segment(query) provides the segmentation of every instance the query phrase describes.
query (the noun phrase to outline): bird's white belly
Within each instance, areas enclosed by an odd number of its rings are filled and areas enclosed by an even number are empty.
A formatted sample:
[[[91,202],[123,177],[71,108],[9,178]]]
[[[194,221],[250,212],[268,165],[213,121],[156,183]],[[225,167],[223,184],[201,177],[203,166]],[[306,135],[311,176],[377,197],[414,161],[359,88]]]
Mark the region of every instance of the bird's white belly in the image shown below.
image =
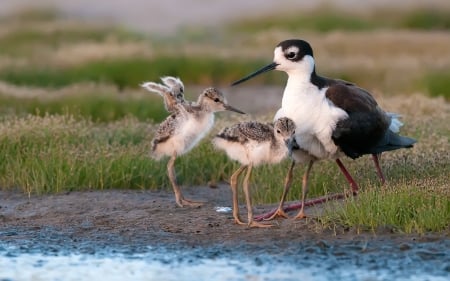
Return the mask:
[[[163,155],[171,156],[174,152],[178,155],[184,154],[188,152],[209,132],[212,127],[214,123],[214,114],[210,114],[205,116],[201,116],[200,118],[193,118],[193,116],[187,115],[183,123],[180,123],[175,132],[169,139],[161,143],[159,143],[154,152],[154,157],[159,160]]]
[[[337,157],[340,151],[331,138],[332,133],[335,128],[338,121],[348,117],[347,113],[341,109],[336,107],[325,98],[325,94],[326,88],[319,91],[315,87],[299,88],[289,88],[289,82],[283,95],[282,106],[275,115],[275,120],[283,117],[287,117],[292,119],[296,125],[296,141],[300,147],[318,159],[333,158]]]
[[[175,134],[167,140],[158,144],[153,154],[153,157],[158,160],[162,158],[160,157],[167,156],[172,156],[174,152],[178,155],[183,154],[185,149],[185,141],[183,137],[179,134]]]
[[[214,145],[218,148],[226,152],[226,153],[230,159],[237,161],[242,164],[244,165],[248,165],[249,163],[249,158],[247,152],[246,147],[240,143],[228,141],[224,139],[219,137],[215,137],[213,140]]]
[[[247,145],[249,146],[247,150],[249,154],[249,157],[254,166],[257,166],[263,164],[274,164],[278,163],[284,159],[287,155],[288,150],[285,145],[280,146],[279,148],[275,149],[271,146],[271,142],[265,142],[259,143],[255,142],[251,142]]]
[[[188,152],[202,139],[208,134],[212,127],[214,123],[214,114],[208,114],[207,116],[203,116],[200,118],[190,118],[187,120],[179,134],[180,138],[180,143],[181,145],[177,152],[179,154],[183,154]]]
[[[246,143],[241,143],[229,141],[216,137],[213,142],[216,147],[225,151],[229,158],[239,162],[243,165],[248,165],[251,163],[255,166],[267,163],[278,163],[284,159],[287,155],[288,150],[286,146],[280,146],[280,148],[274,150],[271,146],[271,142],[262,142],[250,141]]]

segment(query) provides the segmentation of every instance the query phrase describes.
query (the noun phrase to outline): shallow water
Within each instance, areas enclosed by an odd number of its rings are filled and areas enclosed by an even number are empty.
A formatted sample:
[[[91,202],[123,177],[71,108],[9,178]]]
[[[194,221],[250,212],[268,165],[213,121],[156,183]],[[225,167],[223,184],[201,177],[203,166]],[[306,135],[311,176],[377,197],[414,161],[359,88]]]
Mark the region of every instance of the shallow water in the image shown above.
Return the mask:
[[[314,280],[318,281],[327,280],[422,280],[439,281],[449,280],[450,272],[450,240],[446,239],[432,242],[420,243],[414,241],[399,244],[390,240],[382,241],[336,241],[331,243],[322,241],[297,245],[282,246],[275,244],[269,248],[256,245],[217,245],[208,247],[177,245],[167,246],[146,246],[132,249],[126,245],[105,247],[91,252],[65,245],[52,246],[36,243],[25,243],[20,245],[0,242],[0,280],[132,280]]]

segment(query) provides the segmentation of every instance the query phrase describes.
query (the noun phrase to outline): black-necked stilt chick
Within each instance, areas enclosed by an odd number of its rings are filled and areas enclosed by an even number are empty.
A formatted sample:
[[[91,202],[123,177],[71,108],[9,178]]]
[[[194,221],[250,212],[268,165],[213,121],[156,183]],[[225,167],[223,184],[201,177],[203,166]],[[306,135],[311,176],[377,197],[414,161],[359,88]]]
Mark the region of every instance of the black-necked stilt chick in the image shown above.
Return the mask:
[[[159,126],[152,142],[152,150],[154,159],[160,159],[164,156],[169,156],[170,159],[167,165],[168,175],[175,194],[176,203],[181,207],[186,205],[193,206],[198,206],[202,204],[184,198],[177,183],[174,165],[177,156],[182,155],[190,151],[210,130],[214,123],[214,113],[220,111],[228,110],[243,114],[245,113],[229,105],[221,92],[215,88],[206,88],[199,97],[196,103],[192,105],[187,105],[179,103],[175,103],[175,109],[172,114],[165,119]]]
[[[164,103],[165,107],[168,112],[173,112],[176,108],[176,104],[190,104],[190,102],[186,101],[184,97],[184,85],[182,81],[178,78],[167,76],[162,78],[161,79],[165,85],[163,85],[153,82],[145,82],[141,84],[141,88],[142,87],[151,92],[157,93],[164,99]]]
[[[272,225],[264,224],[254,221],[249,182],[253,167],[265,163],[278,163],[286,157],[288,153],[287,141],[291,139],[295,129],[295,124],[290,118],[280,118],[273,124],[265,124],[253,121],[235,124],[234,126],[225,128],[220,132],[216,136],[213,140],[214,145],[218,148],[224,150],[231,159],[238,161],[242,165],[232,175],[230,179],[230,185],[232,190],[233,204],[233,213],[234,221],[238,224],[244,224],[241,220],[239,216],[237,185],[238,178],[243,171],[247,169],[243,184],[243,189],[245,194],[248,214],[248,227],[268,227]]]
[[[323,77],[316,74],[316,68],[312,49],[309,43],[303,40],[294,39],[283,41],[277,45],[274,51],[274,59],[272,63],[232,84],[237,85],[259,74],[272,70],[284,71],[289,75],[282,99],[282,105],[275,116],[275,120],[282,117],[289,117],[296,123],[296,141],[299,147],[307,152],[317,159],[334,159],[352,187],[352,191],[355,195],[360,188],[339,159],[343,154],[354,159],[366,154],[372,155],[379,176],[383,182],[384,177],[379,166],[378,157],[382,152],[404,148],[412,147],[416,140],[398,135],[398,131],[401,124],[396,115],[387,113],[380,108],[370,93],[354,84],[345,81]]]

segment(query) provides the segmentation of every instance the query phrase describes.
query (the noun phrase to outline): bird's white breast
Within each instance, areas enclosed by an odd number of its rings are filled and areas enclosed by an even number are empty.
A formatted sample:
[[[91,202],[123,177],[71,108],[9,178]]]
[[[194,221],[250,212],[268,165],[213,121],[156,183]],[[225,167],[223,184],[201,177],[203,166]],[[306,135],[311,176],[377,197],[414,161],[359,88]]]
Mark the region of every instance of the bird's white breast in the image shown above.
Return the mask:
[[[205,113],[195,117],[191,116],[187,119],[180,133],[184,140],[184,146],[183,153],[190,151],[197,143],[207,135],[213,126],[214,122],[214,113]]]
[[[297,82],[293,77],[289,77],[284,93],[282,101],[282,106],[275,115],[275,120],[283,117],[287,117],[292,119],[296,125],[296,140],[299,146],[314,156],[320,159],[337,157],[339,150],[331,138],[332,133],[335,128],[338,121],[348,117],[347,113],[334,105],[326,99],[325,94],[327,88],[319,89],[314,85],[308,82]]]

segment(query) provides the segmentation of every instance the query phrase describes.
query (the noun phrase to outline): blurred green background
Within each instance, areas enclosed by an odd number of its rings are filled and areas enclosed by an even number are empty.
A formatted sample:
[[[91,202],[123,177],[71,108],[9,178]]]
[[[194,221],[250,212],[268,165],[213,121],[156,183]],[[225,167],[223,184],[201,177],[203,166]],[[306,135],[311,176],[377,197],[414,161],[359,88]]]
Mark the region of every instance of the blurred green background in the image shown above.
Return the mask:
[[[233,81],[271,61],[273,49],[278,42],[288,38],[303,38],[311,43],[315,52],[318,73],[352,81],[378,95],[386,96],[420,94],[450,98],[450,5],[444,1],[400,1],[387,6],[377,5],[377,1],[368,1],[364,4],[349,0],[310,4],[293,4],[289,1],[267,1],[258,8],[246,3],[239,9],[239,1],[212,1],[208,4],[201,1],[169,1],[163,4],[156,1],[131,1],[125,10],[121,0],[109,5],[104,0],[85,6],[85,1],[40,1],[38,5],[32,1],[6,1],[0,19],[0,115],[59,113],[66,112],[87,117],[102,122],[116,120],[131,114],[139,119],[160,121],[165,116],[158,98],[139,89],[139,82],[158,80],[161,75],[180,76],[187,86],[188,96],[194,98],[198,93],[197,88],[213,85],[226,87]],[[274,72],[250,81],[245,85],[275,85],[281,87],[285,82],[284,74]],[[346,5],[353,5],[352,13]]]

